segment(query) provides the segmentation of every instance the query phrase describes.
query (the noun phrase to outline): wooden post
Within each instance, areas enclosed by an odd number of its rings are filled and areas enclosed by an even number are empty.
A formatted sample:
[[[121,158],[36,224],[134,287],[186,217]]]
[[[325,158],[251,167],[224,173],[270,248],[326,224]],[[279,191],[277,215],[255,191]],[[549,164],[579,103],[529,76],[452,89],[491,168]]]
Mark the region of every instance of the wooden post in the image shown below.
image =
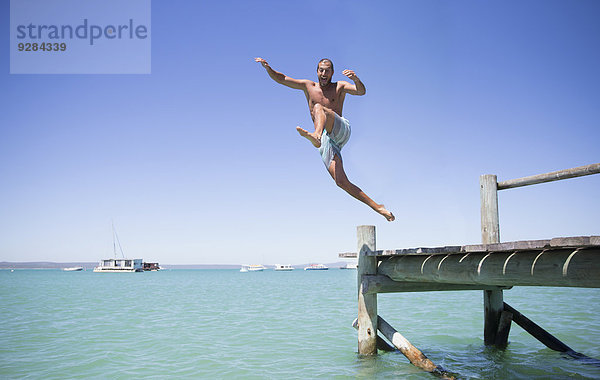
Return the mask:
[[[480,178],[481,220],[482,243],[487,244],[500,243],[497,189],[497,175],[482,175]],[[487,345],[494,345],[505,346],[507,342],[497,341],[496,337],[499,326],[501,314],[504,309],[503,300],[503,291],[499,289],[497,290],[486,290],[483,292],[484,304],[484,343]]]
[[[485,244],[500,243],[499,226],[498,204],[497,191],[497,179],[496,175],[481,175],[480,180],[481,216],[481,223],[482,243]]]
[[[377,354],[377,294],[363,294],[363,275],[375,275],[377,271],[377,257],[373,256],[368,256],[368,253],[376,251],[376,243],[375,226],[357,226],[358,253],[358,265],[357,272],[358,294],[358,354],[369,355]]]

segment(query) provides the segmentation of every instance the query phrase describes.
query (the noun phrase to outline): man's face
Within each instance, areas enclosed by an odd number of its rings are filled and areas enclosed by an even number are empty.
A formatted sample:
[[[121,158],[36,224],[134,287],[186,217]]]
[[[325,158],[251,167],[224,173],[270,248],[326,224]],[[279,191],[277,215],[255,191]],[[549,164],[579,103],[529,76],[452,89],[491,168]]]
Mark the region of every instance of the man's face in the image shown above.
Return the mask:
[[[318,64],[317,72],[319,83],[321,87],[327,86],[330,82],[331,84],[331,79],[333,75],[333,70],[330,63],[328,62],[322,62]]]

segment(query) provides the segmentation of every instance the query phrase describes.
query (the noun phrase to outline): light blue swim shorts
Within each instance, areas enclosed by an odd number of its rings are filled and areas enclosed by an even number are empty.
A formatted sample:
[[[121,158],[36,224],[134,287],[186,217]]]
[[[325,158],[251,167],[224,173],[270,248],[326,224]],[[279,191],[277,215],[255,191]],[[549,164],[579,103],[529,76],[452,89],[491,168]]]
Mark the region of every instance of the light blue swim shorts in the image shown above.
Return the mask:
[[[330,135],[327,131],[324,131],[321,137],[321,146],[319,149],[322,159],[327,169],[328,169],[336,153],[342,159],[341,150],[348,141],[350,137],[351,131],[350,124],[348,120],[336,114],[335,115],[334,124]]]

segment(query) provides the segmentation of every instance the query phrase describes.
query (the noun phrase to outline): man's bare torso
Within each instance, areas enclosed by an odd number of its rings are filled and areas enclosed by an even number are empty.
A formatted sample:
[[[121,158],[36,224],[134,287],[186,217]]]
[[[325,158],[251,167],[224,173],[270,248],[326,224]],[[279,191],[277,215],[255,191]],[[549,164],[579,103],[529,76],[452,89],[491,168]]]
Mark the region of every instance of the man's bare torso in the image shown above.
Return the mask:
[[[330,83],[326,87],[321,87],[318,83],[310,82],[307,86],[305,93],[307,99],[310,112],[314,121],[314,114],[313,110],[316,103],[333,110],[337,115],[342,116],[343,105],[346,93],[342,91],[343,87],[340,82]]]

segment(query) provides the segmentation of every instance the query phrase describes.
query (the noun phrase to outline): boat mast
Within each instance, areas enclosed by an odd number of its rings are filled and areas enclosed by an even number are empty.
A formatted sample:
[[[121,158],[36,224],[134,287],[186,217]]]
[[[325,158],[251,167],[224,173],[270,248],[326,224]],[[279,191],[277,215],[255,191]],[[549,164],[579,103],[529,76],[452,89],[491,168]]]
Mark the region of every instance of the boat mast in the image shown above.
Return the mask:
[[[122,258],[125,258],[119,239],[114,226],[114,221],[111,221],[113,234],[113,248],[115,259],[117,258],[117,254],[116,247],[118,243]]]

